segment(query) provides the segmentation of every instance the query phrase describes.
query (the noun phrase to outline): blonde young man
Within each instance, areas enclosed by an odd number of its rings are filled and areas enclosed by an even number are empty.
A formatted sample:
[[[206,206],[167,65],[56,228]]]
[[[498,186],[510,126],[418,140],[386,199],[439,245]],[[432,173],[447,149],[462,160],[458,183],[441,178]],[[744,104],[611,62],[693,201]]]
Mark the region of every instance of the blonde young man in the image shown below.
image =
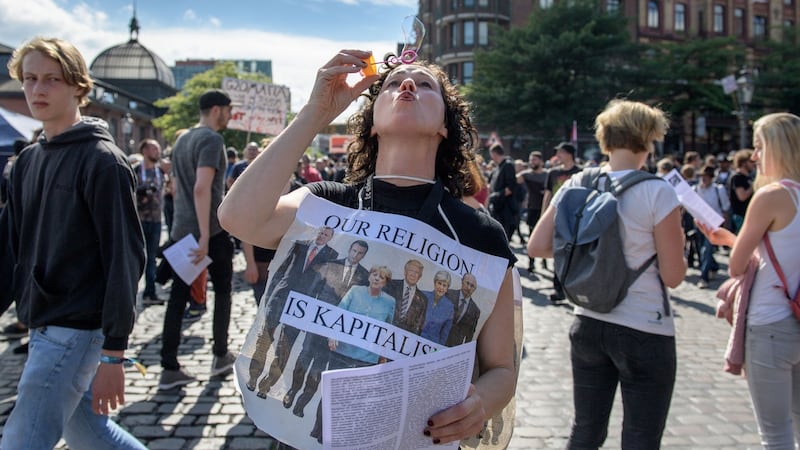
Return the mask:
[[[102,120],[81,116],[79,107],[84,105],[92,84],[84,59],[72,44],[58,39],[35,38],[15,51],[8,66],[11,76],[21,81],[31,115],[43,123],[43,137],[20,154],[11,174],[9,204],[0,217],[0,250],[0,312],[6,310],[13,299],[18,299],[20,319],[31,327],[29,356],[19,382],[17,402],[5,424],[0,447],[4,450],[53,448],[63,435],[70,448],[113,449],[142,449],[146,448],[106,415],[124,402],[124,354],[134,322],[137,286],[144,264],[144,241],[134,202],[134,175]]]

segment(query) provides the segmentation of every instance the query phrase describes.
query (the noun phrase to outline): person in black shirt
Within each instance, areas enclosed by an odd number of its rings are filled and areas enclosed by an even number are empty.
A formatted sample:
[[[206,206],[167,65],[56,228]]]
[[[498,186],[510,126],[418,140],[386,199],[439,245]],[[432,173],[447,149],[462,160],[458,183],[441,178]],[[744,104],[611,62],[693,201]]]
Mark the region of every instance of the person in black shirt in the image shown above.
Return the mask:
[[[495,144],[490,149],[490,155],[496,166],[490,175],[489,188],[490,193],[489,198],[489,211],[492,217],[502,225],[508,239],[510,239],[517,213],[517,208],[514,198],[514,192],[517,186],[515,169],[513,160],[505,155],[505,149],[499,144]]]
[[[755,162],[751,159],[753,151],[745,149],[737,152],[734,157],[734,165],[736,172],[729,178],[729,195],[731,206],[731,220],[733,228],[732,232],[736,233],[741,229],[746,211],[754,192],[753,183],[753,172],[755,168]]]
[[[345,79],[366,67],[370,52],[343,49],[317,72],[317,79],[309,101],[292,122],[242,176],[226,197],[218,212],[223,226],[243,240],[274,249],[293,222],[302,200],[313,191],[322,198],[353,208],[360,189],[369,183],[373,209],[418,218],[426,198],[438,199],[438,206],[456,230],[462,244],[507,259],[509,264],[494,307],[478,335],[479,373],[465,400],[426,419],[428,425],[421,431],[435,444],[456,441],[476,436],[484,427],[484,421],[501,411],[513,395],[515,382],[513,330],[513,293],[512,268],[515,258],[500,227],[490,218],[464,205],[460,200],[467,176],[467,164],[474,156],[477,134],[469,116],[469,107],[440,67],[424,63],[403,64],[379,74],[365,75],[351,85]],[[317,133],[363,94],[367,98],[359,112],[350,119],[355,141],[349,148],[347,184],[329,182],[314,183],[281,197],[282,182],[293,170],[297,161]],[[431,226],[450,234],[440,214],[436,213],[426,220]],[[251,198],[260,198],[255,206]]]
[[[123,152],[117,147],[105,121],[80,114],[80,107],[87,104],[93,82],[82,56],[72,44],[56,38],[34,38],[16,49],[8,65],[11,76],[20,81],[31,115],[43,123],[43,132],[37,142],[20,153],[11,172],[8,203],[0,216],[0,314],[16,299],[20,320],[31,328],[29,356],[19,382],[16,403],[4,426],[0,449],[53,448],[62,436],[71,448],[94,448],[99,441],[109,448],[144,450],[144,446],[107,416],[109,412],[124,403],[124,354],[134,325],[136,292],[145,261],[144,239],[136,210],[133,173]]]
[[[575,164],[576,148],[568,142],[562,142],[554,148],[556,152],[556,156],[561,165],[550,170],[547,175],[544,191],[542,205],[542,211],[546,211],[553,197],[559,188],[570,178],[576,173],[580,172],[582,169]],[[555,272],[553,275],[553,285],[554,293],[550,295],[550,301],[557,302],[566,299],[561,284]]]
[[[548,173],[544,168],[541,151],[532,151],[529,156],[529,165],[528,169],[522,171],[517,174],[517,179],[522,181],[525,185],[527,192],[527,215],[526,222],[528,226],[530,236],[538,221],[542,211],[542,204]],[[528,272],[533,272],[534,268],[534,258],[529,258]],[[546,259],[542,259],[545,269],[546,267]]]

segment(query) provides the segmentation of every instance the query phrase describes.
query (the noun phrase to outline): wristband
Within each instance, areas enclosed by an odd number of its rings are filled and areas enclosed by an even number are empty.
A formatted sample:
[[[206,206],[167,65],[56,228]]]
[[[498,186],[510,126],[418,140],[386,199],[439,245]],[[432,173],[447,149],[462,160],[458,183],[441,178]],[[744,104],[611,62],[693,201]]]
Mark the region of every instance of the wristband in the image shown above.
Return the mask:
[[[104,354],[100,356],[100,363],[105,364],[121,364],[127,367],[133,366],[141,373],[143,377],[147,374],[146,367],[137,360],[133,358],[117,357],[105,355]]]

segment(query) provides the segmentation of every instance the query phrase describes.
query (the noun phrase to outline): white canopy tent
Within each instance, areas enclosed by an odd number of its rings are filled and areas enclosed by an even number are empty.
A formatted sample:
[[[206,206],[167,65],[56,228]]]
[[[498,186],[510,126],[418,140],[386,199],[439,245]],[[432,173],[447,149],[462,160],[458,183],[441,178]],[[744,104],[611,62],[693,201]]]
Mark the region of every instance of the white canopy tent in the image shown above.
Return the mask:
[[[18,139],[23,139],[28,141],[32,138],[34,131],[43,127],[41,122],[25,115],[13,112],[0,107],[0,153],[13,153],[13,144]]]

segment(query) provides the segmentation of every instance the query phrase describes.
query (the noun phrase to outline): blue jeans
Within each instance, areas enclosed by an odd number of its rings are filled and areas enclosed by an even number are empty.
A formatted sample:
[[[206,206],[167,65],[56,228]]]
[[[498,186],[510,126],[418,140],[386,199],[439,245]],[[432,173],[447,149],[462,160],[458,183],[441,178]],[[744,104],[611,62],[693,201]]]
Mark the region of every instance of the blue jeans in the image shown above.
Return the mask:
[[[759,326],[748,326],[746,335],[745,364],[748,385],[757,421],[762,444],[765,449],[795,449],[795,442],[800,442],[800,322],[793,315],[777,322]]]
[[[231,311],[231,298],[233,269],[232,264],[233,252],[233,244],[227,232],[223,231],[209,238],[208,255],[212,261],[208,268],[208,274],[213,284],[214,292],[214,312],[212,329],[213,341],[212,351],[215,356],[224,356],[228,350],[228,333]],[[171,290],[164,317],[164,324],[162,334],[161,364],[164,369],[175,370],[181,368],[177,358],[181,335],[184,311],[191,298],[190,291],[190,286],[183,282],[178,276],[174,274]]]
[[[160,222],[141,222],[142,229],[144,234],[146,247],[145,283],[145,289],[143,295],[155,297],[156,293],[155,287],[156,269],[156,258],[159,248],[162,227]]]
[[[576,316],[570,331],[575,416],[567,449],[596,449],[602,446],[607,436],[608,424],[617,386],[620,385],[623,405],[622,449],[658,449],[666,422],[675,380],[676,366],[675,337],[652,334],[582,316]]]
[[[9,450],[54,448],[62,435],[71,449],[126,449],[147,450],[144,446],[126,431],[106,416],[94,414],[91,407],[91,384],[98,366],[103,338],[102,330],[82,330],[51,326],[31,330],[30,336],[29,355],[18,385],[18,399],[4,427],[0,449]]]
[[[708,282],[710,279],[710,273],[715,272],[720,268],[714,257],[714,247],[706,237],[702,233],[698,233],[700,266],[701,276],[701,280]]]

